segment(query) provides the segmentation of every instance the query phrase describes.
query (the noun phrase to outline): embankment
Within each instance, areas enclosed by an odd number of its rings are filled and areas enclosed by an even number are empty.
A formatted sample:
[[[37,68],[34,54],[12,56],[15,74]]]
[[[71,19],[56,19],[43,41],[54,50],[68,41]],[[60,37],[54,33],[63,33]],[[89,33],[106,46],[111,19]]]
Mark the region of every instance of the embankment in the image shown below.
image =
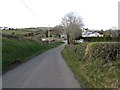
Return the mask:
[[[120,64],[120,43],[116,42],[111,43],[103,42],[93,42],[89,43],[85,43],[77,45],[66,45],[64,51],[63,49],[62,54],[68,65],[71,68],[75,74],[76,78],[80,81],[80,84],[82,84],[82,87],[93,88],[118,88],[120,86],[119,83],[120,78],[119,74]]]
[[[42,43],[34,41],[27,40],[23,39],[16,39],[12,38],[10,39],[6,38],[2,38],[2,66],[3,72],[9,69],[14,67],[15,66],[27,61],[28,60],[29,60],[35,56],[49,49],[54,48],[64,43],[61,42],[54,42],[49,44],[47,43]]]

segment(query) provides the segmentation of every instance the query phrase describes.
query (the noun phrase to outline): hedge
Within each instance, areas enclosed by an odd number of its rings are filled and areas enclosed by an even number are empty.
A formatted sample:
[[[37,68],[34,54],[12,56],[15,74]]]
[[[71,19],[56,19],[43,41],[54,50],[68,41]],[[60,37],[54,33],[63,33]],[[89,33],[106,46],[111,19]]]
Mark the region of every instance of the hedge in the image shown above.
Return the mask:
[[[81,87],[88,88],[116,88],[120,87],[120,78],[119,74],[120,74],[119,70],[120,68],[120,42],[113,42],[109,43],[107,42],[93,42],[91,43],[84,43],[77,45],[66,45],[64,51],[63,49],[62,54],[68,65],[72,70],[75,74],[75,75],[80,83]]]

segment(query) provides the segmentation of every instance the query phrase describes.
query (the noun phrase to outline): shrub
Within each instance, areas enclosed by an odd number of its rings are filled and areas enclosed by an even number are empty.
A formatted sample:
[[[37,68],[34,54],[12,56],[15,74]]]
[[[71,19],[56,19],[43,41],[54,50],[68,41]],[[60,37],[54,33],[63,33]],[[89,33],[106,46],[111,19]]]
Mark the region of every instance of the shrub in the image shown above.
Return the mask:
[[[93,44],[88,44],[88,46],[91,45],[90,50],[88,56],[89,58],[93,60],[98,59],[102,60],[106,62],[110,61],[114,61],[118,60],[119,53],[120,49],[120,43],[91,43]]]
[[[82,55],[82,59],[88,60],[92,60],[99,59],[105,61],[105,62],[110,61],[114,61],[118,60],[119,57],[120,59],[120,43],[116,42],[110,42],[112,43],[104,42],[98,42],[100,43],[95,42],[93,43],[87,43],[76,45],[66,45],[65,47],[67,51],[68,49],[68,51],[73,53],[77,57],[80,55]],[[79,58],[81,58],[80,56]]]
[[[120,64],[120,43],[116,42],[114,43],[110,42],[112,43],[101,42],[103,43],[93,42],[95,43],[84,43],[77,45],[66,45],[65,48],[62,52],[62,54],[66,61],[68,65],[73,71],[75,74],[75,75],[79,81],[81,86],[87,88],[118,88],[120,86],[119,84],[120,78],[119,74]]]
[[[116,42],[120,41],[120,38],[118,37],[114,37],[106,36],[104,37],[82,37],[82,39],[86,40],[84,41],[93,42]]]

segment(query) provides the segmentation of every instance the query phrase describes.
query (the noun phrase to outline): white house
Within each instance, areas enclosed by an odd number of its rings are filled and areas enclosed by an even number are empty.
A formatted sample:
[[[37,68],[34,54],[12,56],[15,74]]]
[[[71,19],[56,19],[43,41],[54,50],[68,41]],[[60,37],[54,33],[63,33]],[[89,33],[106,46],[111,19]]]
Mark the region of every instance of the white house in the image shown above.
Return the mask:
[[[68,36],[64,34],[61,35],[62,38],[66,38]]]
[[[0,27],[0,30],[3,30],[4,28],[5,27]]]
[[[8,30],[10,28],[6,27],[0,27],[0,30]]]
[[[91,34],[93,33],[90,31],[85,31],[82,33],[82,37],[87,37]]]
[[[101,33],[89,31],[85,31],[82,33],[82,37],[103,37],[103,35],[99,34]]]
[[[90,34],[89,37],[103,37],[103,35],[102,35],[97,32]]]

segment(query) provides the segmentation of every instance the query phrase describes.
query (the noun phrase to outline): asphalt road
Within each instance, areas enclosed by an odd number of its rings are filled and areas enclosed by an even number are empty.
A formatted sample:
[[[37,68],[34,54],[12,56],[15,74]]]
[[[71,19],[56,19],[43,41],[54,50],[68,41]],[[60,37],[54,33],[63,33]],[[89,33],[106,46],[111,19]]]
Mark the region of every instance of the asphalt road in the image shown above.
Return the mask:
[[[25,63],[4,74],[2,78],[2,84],[3,88],[79,88],[80,86],[78,82],[75,78],[73,73],[72,72],[68,67],[64,60],[63,59],[61,55],[61,51],[64,47],[64,45],[61,46],[56,48],[48,51],[38,56],[37,56],[29,61]]]

